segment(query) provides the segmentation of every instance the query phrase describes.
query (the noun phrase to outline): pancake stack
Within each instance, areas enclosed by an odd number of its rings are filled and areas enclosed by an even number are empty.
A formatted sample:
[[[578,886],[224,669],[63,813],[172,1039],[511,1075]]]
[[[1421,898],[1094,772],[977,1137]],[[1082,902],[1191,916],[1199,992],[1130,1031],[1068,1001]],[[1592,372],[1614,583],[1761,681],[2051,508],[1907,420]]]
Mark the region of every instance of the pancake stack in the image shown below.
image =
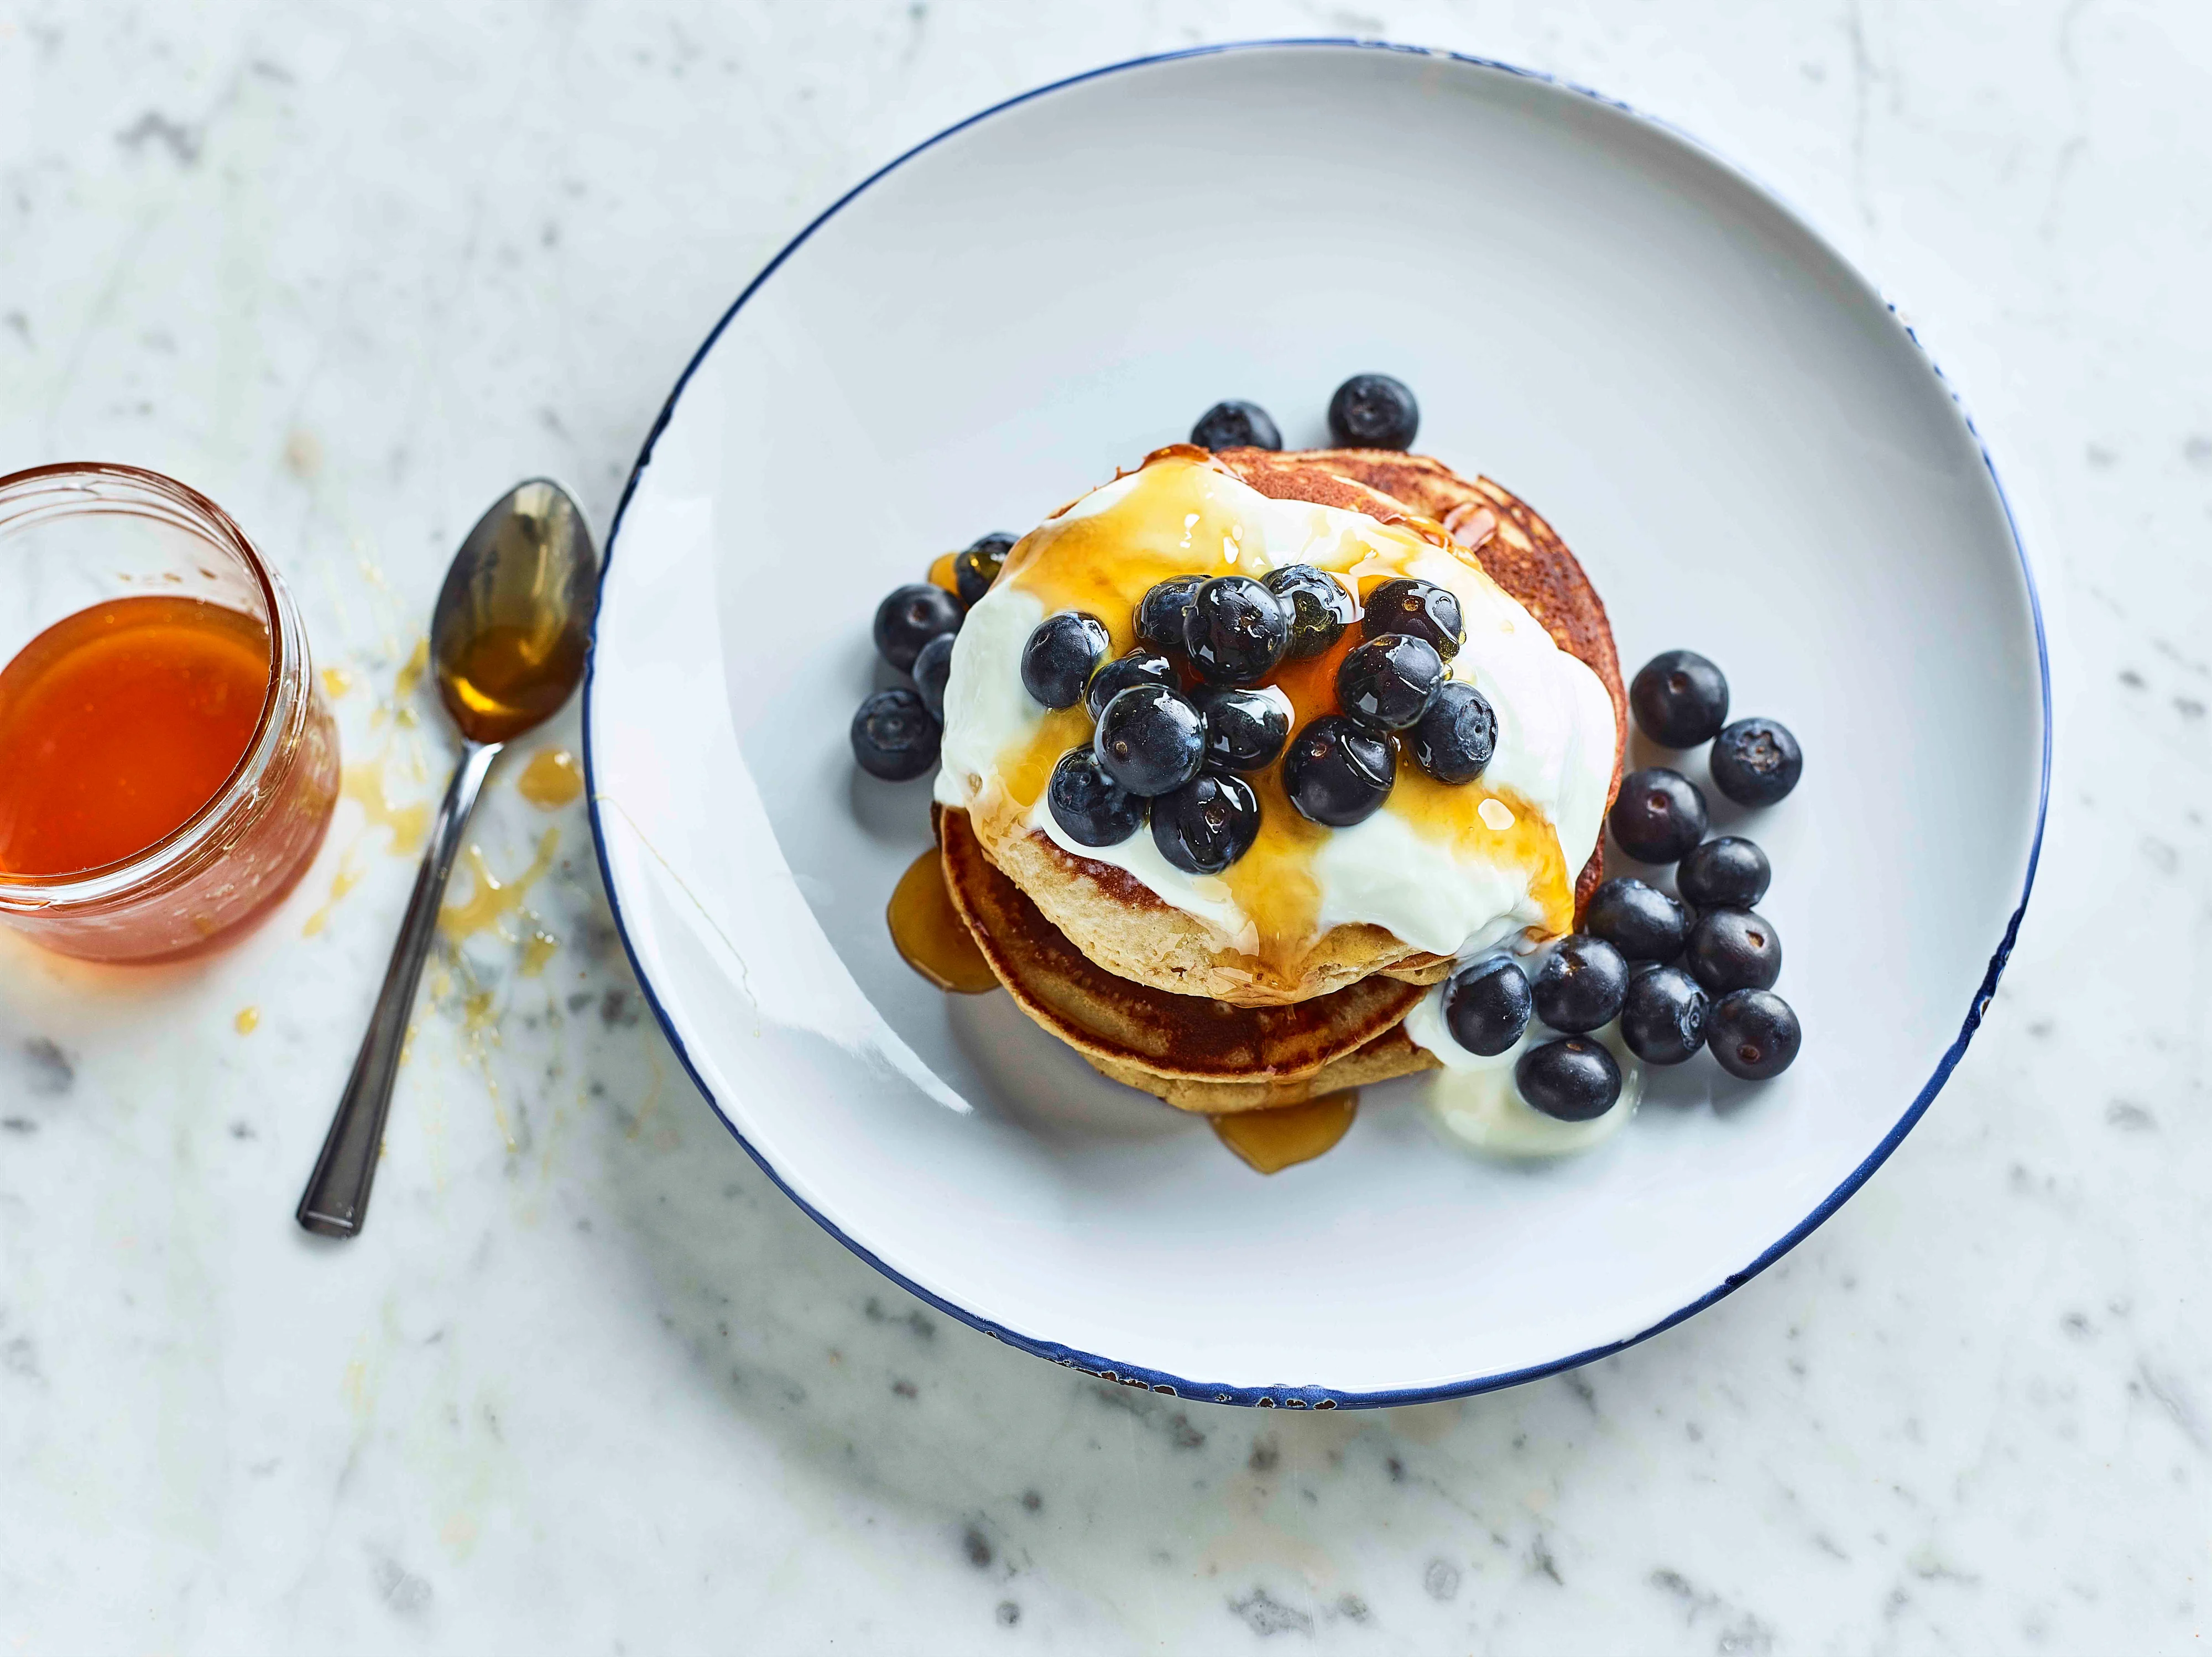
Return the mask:
[[[1189,1111],[1216,1114],[1284,1106],[1435,1066],[1437,1061],[1408,1038],[1401,1025],[1425,988],[1450,972],[1451,958],[1414,949],[1377,926],[1338,926],[1314,941],[1294,963],[1258,963],[1119,868],[1072,853],[1036,830],[1001,822],[978,823],[958,807],[939,807],[936,818],[947,890],[988,964],[1024,1011],[1105,1075]],[[1261,495],[1362,513],[1385,523],[1419,519],[1437,525],[1603,683],[1615,708],[1614,792],[1626,744],[1626,696],[1605,610],[1579,564],[1547,523],[1516,497],[1487,479],[1466,481],[1436,459],[1389,450],[1324,450],[1291,453],[1232,447],[1212,458]],[[1601,878],[1601,845],[1574,882],[1577,911]]]

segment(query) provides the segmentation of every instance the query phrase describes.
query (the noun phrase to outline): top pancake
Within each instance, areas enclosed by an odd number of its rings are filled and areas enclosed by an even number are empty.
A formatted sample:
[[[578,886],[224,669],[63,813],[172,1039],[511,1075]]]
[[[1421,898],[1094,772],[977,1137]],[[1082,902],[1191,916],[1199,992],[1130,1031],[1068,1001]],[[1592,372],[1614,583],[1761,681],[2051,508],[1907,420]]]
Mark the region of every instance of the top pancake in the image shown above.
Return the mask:
[[[1315,940],[1291,974],[1269,968],[1227,945],[1204,923],[1165,902],[1119,868],[1071,853],[1017,819],[982,813],[974,824],[986,854],[1091,961],[1120,975],[1158,989],[1249,1006],[1282,1005],[1332,993],[1379,972],[1414,983],[1433,982],[1449,970],[1450,959],[1413,948],[1378,926],[1341,924]],[[1577,561],[1545,521],[1511,494],[1486,478],[1470,483],[1433,458],[1382,451],[1329,450],[1287,454],[1244,448],[1220,451],[1214,459],[1262,495],[1364,513],[1383,521],[1416,518],[1437,520],[1467,538],[1468,519],[1494,518],[1496,528],[1474,555],[1496,585],[1529,610],[1561,648],[1584,662],[1600,678],[1614,706],[1616,740],[1612,790],[1617,791],[1626,742],[1626,697],[1606,611]],[[1601,844],[1575,883],[1578,908],[1601,878]]]

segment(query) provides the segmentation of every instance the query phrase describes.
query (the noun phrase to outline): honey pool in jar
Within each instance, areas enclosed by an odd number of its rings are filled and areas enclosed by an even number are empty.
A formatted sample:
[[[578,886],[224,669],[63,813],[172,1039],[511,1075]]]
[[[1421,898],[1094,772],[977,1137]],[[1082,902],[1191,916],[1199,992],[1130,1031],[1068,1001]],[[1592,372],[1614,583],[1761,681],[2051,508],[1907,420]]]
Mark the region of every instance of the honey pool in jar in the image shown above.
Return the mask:
[[[337,734],[315,678],[305,633],[289,593],[236,524],[204,495],[157,474],[113,464],[46,466],[0,479],[0,922],[64,954],[112,962],[171,961],[231,941],[282,901],[313,859],[327,828],[340,785]]]

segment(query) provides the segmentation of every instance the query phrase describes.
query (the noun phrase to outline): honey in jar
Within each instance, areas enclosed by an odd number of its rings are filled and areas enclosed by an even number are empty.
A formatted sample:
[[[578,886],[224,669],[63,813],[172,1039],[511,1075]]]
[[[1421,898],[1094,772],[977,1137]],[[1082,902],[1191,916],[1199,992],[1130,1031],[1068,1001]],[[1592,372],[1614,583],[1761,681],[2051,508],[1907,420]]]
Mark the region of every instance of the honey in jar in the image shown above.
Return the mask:
[[[195,598],[143,596],[109,599],[65,617],[38,635],[0,671],[0,873],[36,876],[70,875],[121,862],[170,835],[212,800],[246,754],[265,700],[270,672],[268,631],[254,616]]]

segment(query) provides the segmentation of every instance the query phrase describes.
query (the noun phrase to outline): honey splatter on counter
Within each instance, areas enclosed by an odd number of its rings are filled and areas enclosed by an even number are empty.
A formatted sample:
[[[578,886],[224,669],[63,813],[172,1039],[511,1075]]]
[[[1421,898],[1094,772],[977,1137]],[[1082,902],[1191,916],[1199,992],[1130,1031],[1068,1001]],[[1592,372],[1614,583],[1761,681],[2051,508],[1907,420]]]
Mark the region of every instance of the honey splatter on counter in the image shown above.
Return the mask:
[[[390,801],[388,788],[389,749],[374,758],[347,766],[343,770],[342,797],[357,801],[365,811],[368,828],[384,827],[392,831],[387,850],[397,858],[419,855],[426,837],[431,813],[427,800],[396,806]]]
[[[350,674],[342,667],[334,665],[322,669],[319,675],[320,680],[326,695],[334,700],[344,697],[353,688],[354,681]]]
[[[428,665],[428,644],[426,637],[417,639],[409,656],[402,666],[395,680],[394,701],[403,705],[411,700],[425,677]]]
[[[1215,1116],[1209,1119],[1219,1140],[1256,1171],[1267,1175],[1322,1156],[1341,1141],[1356,1115],[1359,1096],[1356,1089],[1335,1093],[1301,1104]]]
[[[581,769],[574,754],[563,748],[544,749],[533,756],[515,782],[517,792],[528,801],[544,810],[556,810],[569,804],[580,797],[585,786]]]
[[[533,860],[520,876],[503,883],[490,870],[480,847],[472,842],[465,850],[474,883],[473,893],[466,901],[445,906],[440,915],[441,932],[454,942],[497,927],[505,918],[518,912],[529,889],[551,869],[559,841],[558,828],[548,828],[541,837]]]
[[[339,866],[333,875],[329,895],[325,902],[310,914],[302,927],[302,936],[308,938],[317,936],[325,929],[336,907],[360,882],[362,873],[353,847],[349,847],[341,857]]]
[[[534,928],[525,944],[520,970],[522,977],[538,978],[560,948],[560,939],[541,928]]]
[[[239,1011],[234,1019],[234,1028],[240,1035],[249,1035],[257,1029],[260,1020],[258,1006],[248,1005]]]

